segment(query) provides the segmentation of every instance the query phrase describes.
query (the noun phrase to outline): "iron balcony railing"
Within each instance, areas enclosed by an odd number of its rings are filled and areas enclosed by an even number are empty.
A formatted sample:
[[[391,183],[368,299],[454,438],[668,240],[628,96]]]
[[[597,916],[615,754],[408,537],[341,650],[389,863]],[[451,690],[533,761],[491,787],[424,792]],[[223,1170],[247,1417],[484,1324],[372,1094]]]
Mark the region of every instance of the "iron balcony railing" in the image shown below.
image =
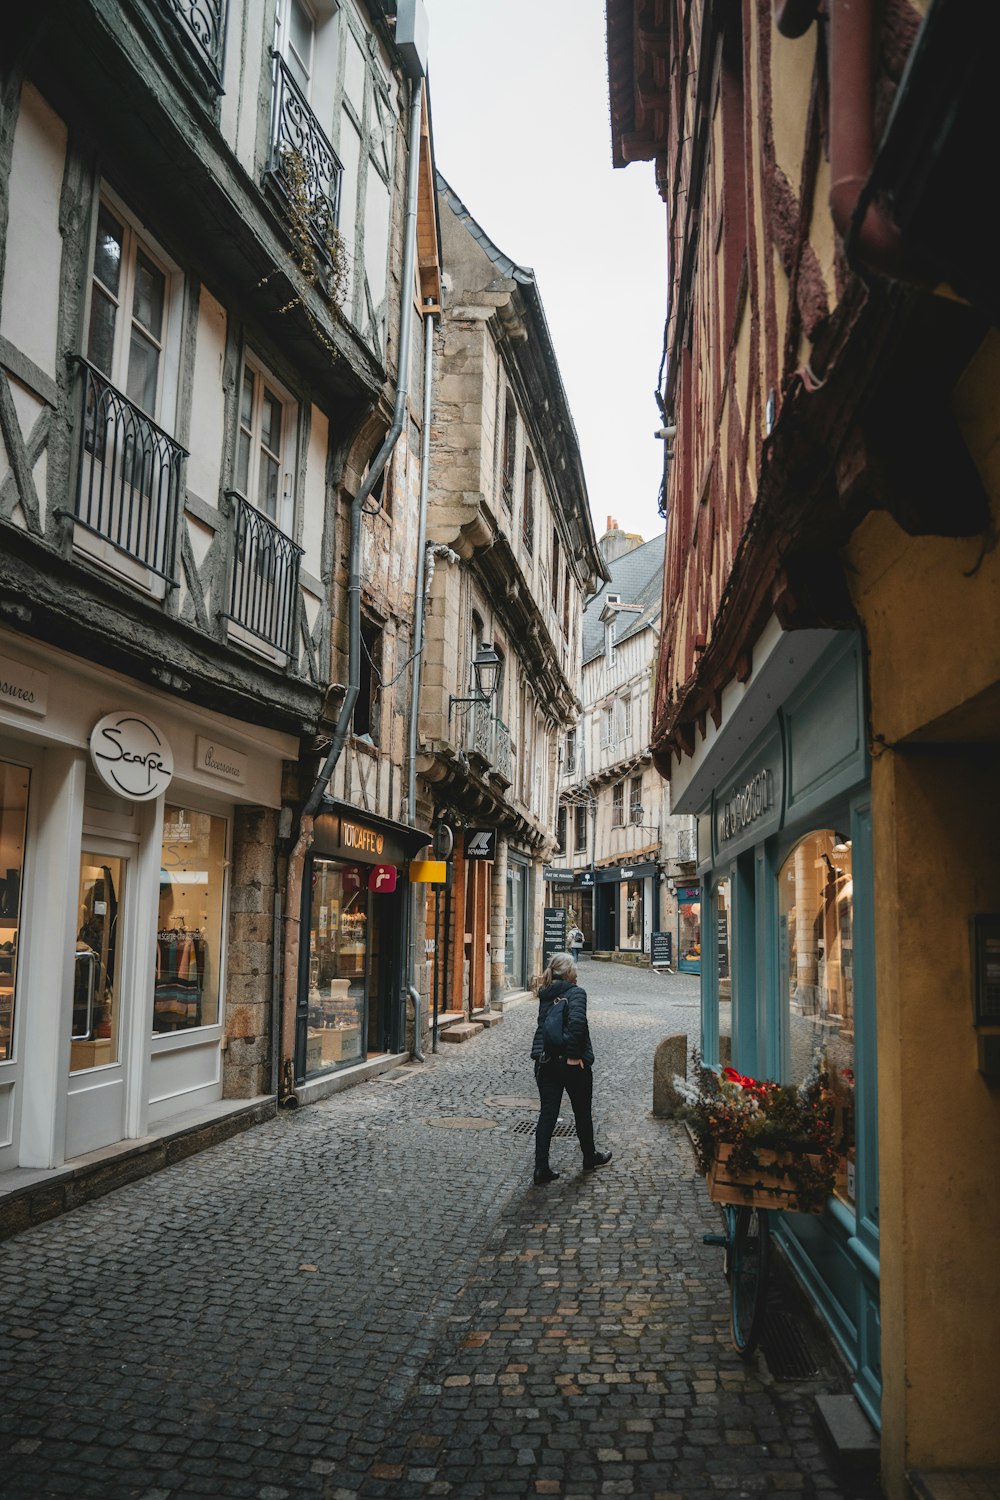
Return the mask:
[[[206,66],[215,84],[221,91],[227,6],[227,0],[166,0],[167,8],[176,15],[199,61]]]
[[[293,213],[302,215],[318,250],[328,263],[332,260],[332,236],[338,225],[343,167],[306,99],[281,56],[275,52],[271,142],[268,176],[286,199]]]
[[[235,492],[228,492],[234,515],[234,550],[229,618],[245,630],[288,655],[292,653],[297,618],[301,549],[264,514]]]
[[[82,375],[75,518],[78,523],[157,574],[174,584],[176,540],[182,497],[182,468],[187,452],[106,379],[102,372],[81,356],[74,359]]]
[[[509,728],[501,720],[490,713],[488,705],[475,704],[473,708],[469,748],[486,762],[496,774],[509,780],[511,765],[511,736]]]

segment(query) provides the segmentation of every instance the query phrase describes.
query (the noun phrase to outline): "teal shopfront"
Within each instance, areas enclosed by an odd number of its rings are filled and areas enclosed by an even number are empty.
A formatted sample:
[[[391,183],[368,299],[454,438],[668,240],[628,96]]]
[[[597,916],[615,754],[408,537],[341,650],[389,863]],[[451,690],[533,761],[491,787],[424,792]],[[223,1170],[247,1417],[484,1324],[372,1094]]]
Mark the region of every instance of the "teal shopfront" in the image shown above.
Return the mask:
[[[861,638],[851,632],[829,632],[802,674],[769,715],[760,713],[761,694],[748,699],[744,722],[734,713],[728,728],[746,746],[709,787],[703,762],[698,792],[703,1051],[709,1063],[720,1058],[720,1002],[732,1001],[732,1059],[739,1071],[791,1083],[803,1080],[818,1053],[828,1066],[844,1131],[837,1187],[823,1215],[775,1214],[775,1229],[785,1254],[853,1369],[855,1395],[878,1426],[881,1389],[879,1310],[879,1238],[871,805]]]

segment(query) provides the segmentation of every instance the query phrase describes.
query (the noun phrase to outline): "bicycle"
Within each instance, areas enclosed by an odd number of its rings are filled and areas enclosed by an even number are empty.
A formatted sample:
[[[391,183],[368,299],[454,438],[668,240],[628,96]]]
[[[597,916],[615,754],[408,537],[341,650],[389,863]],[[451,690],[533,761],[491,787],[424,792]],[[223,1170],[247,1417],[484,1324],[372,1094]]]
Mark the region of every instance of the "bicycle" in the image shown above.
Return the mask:
[[[770,1260],[770,1211],[764,1207],[722,1204],[725,1227],[725,1234],[704,1234],[703,1243],[722,1246],[725,1251],[725,1273],[730,1289],[731,1334],[734,1347],[742,1359],[749,1359],[757,1347],[762,1330],[767,1303]]]

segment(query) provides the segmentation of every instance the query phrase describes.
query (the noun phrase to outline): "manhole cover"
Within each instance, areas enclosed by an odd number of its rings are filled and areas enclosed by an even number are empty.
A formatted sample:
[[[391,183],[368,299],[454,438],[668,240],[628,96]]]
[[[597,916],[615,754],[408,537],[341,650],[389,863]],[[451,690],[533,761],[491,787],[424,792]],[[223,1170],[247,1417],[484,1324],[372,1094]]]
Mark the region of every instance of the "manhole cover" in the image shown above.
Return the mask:
[[[469,1130],[486,1130],[496,1128],[498,1123],[494,1120],[481,1117],[434,1117],[426,1120],[427,1125],[434,1128]]]
[[[816,1360],[809,1347],[797,1321],[789,1314],[772,1308],[767,1313],[760,1342],[770,1372],[775,1379],[792,1380],[816,1376],[819,1372]]]
[[[527,1096],[501,1095],[499,1096],[489,1096],[483,1101],[492,1107],[515,1109],[528,1109],[536,1112],[540,1103],[537,1095],[533,1097]]]
[[[511,1133],[521,1136],[535,1136],[535,1121],[517,1121],[511,1128]],[[553,1133],[553,1138],[575,1138],[576,1134],[575,1125],[571,1123],[560,1123],[555,1126]]]

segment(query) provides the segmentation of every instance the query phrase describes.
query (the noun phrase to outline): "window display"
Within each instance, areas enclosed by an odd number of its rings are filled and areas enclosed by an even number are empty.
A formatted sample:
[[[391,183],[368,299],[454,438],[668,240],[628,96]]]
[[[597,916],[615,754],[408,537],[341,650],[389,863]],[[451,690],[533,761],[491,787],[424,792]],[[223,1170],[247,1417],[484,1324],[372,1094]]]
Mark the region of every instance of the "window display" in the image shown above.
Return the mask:
[[[29,780],[29,771],[23,767],[0,762],[0,1062],[13,1057],[13,1034],[17,952]]]
[[[84,850],[81,855],[76,937],[72,983],[72,1020],[70,1070],[74,1072],[119,1062],[121,1035],[121,943],[126,861],[109,853]]]
[[[368,871],[365,867],[317,858],[313,863],[311,912],[308,959],[308,1034],[306,1068],[307,1075],[364,1057],[366,1046],[364,1034],[369,908]]]
[[[221,959],[225,892],[227,824],[225,818],[168,805],[164,811],[153,1013],[153,1032],[159,1034],[214,1024],[219,1020]]]
[[[851,840],[831,829],[808,833],[787,856],[779,875],[780,978],[788,1022],[787,1081],[798,1082],[807,1077],[818,1054],[824,1059],[835,1098],[841,1157],[836,1189],[839,1196],[853,1200],[854,1128],[854,1015],[853,884]]]
[[[697,885],[678,886],[676,894],[678,906],[678,968],[686,972],[700,973],[701,947],[701,887]]]
[[[716,884],[714,892],[718,991],[719,1001],[727,1001],[732,999],[731,965],[731,884],[729,878],[723,878]]]

